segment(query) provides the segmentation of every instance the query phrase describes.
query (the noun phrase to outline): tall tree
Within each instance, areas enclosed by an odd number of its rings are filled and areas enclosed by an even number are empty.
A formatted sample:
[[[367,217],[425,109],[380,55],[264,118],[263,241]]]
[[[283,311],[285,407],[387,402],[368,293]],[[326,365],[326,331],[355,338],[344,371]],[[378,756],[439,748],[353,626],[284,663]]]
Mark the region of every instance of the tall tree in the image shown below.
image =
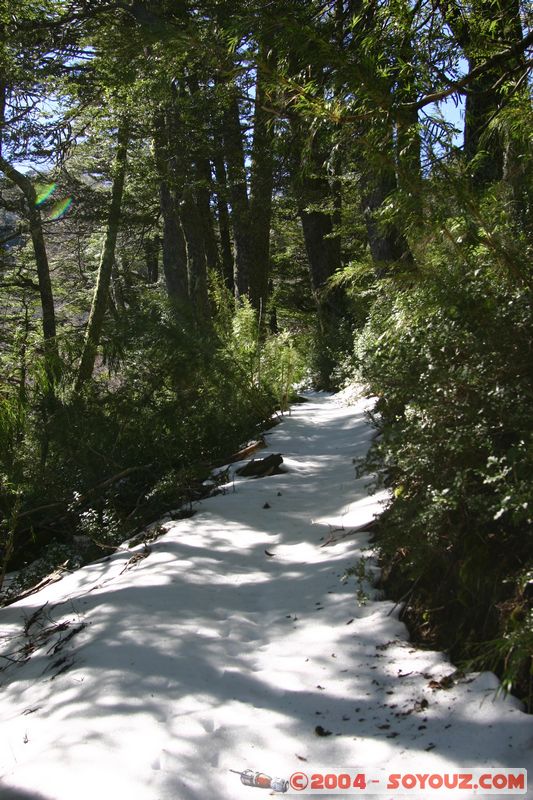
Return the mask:
[[[490,131],[488,127],[513,94],[512,79],[517,73],[521,79],[526,70],[524,51],[520,46],[513,53],[511,49],[522,41],[519,0],[475,0],[468,9],[454,0],[439,0],[438,5],[445,21],[449,25],[458,44],[466,56],[472,77],[466,88],[464,146],[466,159],[472,163],[472,170],[477,186],[483,186],[504,176],[504,162],[514,157],[511,151],[506,152],[507,142],[494,130]],[[508,57],[493,58],[507,49]],[[508,164],[507,171],[512,172],[515,167]]]
[[[0,156],[0,168],[4,173],[21,191],[26,202],[26,210],[38,277],[39,291],[41,303],[43,336],[45,345],[46,366],[49,377],[53,383],[54,367],[54,361],[57,366],[59,357],[56,336],[56,323],[54,299],[47,253],[40,211],[37,200],[37,194],[32,180],[26,175]]]
[[[187,245],[188,273],[188,287],[191,306],[197,317],[206,320],[209,315],[209,307],[207,287],[207,266],[203,222],[199,209],[196,195],[193,186],[189,185],[184,187],[180,196],[180,217]]]
[[[86,331],[83,349],[75,385],[75,391],[80,392],[92,376],[109,297],[109,290],[115,258],[115,252],[118,233],[120,223],[122,202],[126,172],[128,143],[130,135],[130,121],[125,117],[119,125],[110,204],[104,241],[98,272],[97,280]]]
[[[272,202],[274,159],[274,120],[267,106],[269,99],[268,85],[271,81],[270,76],[275,68],[275,56],[272,45],[272,32],[265,23],[259,33],[259,44],[257,55],[255,93],[255,105],[253,123],[253,138],[251,158],[250,205],[251,229],[253,241],[253,262],[250,275],[250,298],[254,308],[265,313],[268,294],[270,263],[270,233],[272,214]]]
[[[232,248],[230,218],[228,206],[228,194],[226,173],[226,169],[222,150],[215,144],[213,159],[215,174],[216,205],[222,267],[222,273],[225,285],[229,291],[233,294],[235,289],[234,278],[234,260]]]
[[[416,9],[407,0],[403,0],[395,5],[395,18],[396,24],[392,38],[393,63],[392,76],[392,84],[393,101],[395,106],[414,104],[418,96],[419,82],[419,64],[414,42],[416,35]],[[398,186],[409,201],[411,211],[418,215],[421,211],[421,189],[422,185],[421,164],[421,145],[420,126],[417,109],[412,108],[396,117],[396,158]]]
[[[242,124],[238,98],[238,88],[231,79],[223,88],[223,108],[222,127],[227,173],[228,194],[231,205],[231,216],[234,238],[234,279],[235,295],[237,299],[249,293],[252,254],[251,219]]]
[[[173,303],[178,306],[185,306],[188,302],[188,284],[186,244],[178,213],[171,166],[172,158],[169,141],[172,117],[171,110],[167,108],[166,113],[158,112],[154,119],[153,143],[155,162],[159,178],[160,205],[163,223],[162,240],[162,257],[163,269],[168,296]]]
[[[324,288],[328,280],[341,265],[341,252],[339,235],[334,230],[333,218],[334,214],[334,200],[331,183],[325,171],[325,164],[327,153],[324,149],[324,135],[319,131],[307,141],[301,121],[293,121],[292,186],[297,198],[298,207],[309,264],[311,284],[318,303],[320,304],[320,293]]]
[[[206,92],[195,75],[189,74],[186,81],[190,94],[187,98],[190,103],[189,145],[192,165],[192,178],[200,222],[207,269],[216,272],[220,270],[220,258],[214,228],[214,221],[212,209],[213,182],[212,177],[213,143],[209,136],[210,124],[210,117],[213,113],[213,104],[211,96]]]
[[[60,139],[61,122],[47,121],[39,110],[73,50],[71,37],[67,35],[63,41],[41,25],[46,22],[57,24],[60,6],[51,2],[47,15],[40,9],[32,9],[30,4],[22,3],[17,18],[2,12],[0,16],[0,169],[13,185],[17,187],[23,196],[25,212],[34,254],[39,290],[46,368],[50,384],[54,381],[59,356],[56,336],[57,330],[54,298],[40,208],[34,178],[28,168],[28,164],[37,164],[42,158],[57,155],[53,150],[46,152],[51,143]]]

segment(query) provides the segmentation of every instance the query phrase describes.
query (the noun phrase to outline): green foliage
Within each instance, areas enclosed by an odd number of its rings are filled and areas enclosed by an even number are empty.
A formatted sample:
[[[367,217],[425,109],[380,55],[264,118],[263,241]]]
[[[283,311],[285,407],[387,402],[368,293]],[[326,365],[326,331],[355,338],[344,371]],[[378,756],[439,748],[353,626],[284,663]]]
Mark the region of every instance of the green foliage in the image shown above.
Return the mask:
[[[189,319],[179,319],[159,294],[137,293],[136,304],[125,314],[107,320],[103,338],[104,361],[99,366],[93,383],[82,396],[71,394],[73,368],[66,365],[54,399],[50,398],[44,374],[37,363],[27,374],[25,402],[13,391],[3,398],[0,408],[1,539],[0,566],[27,567],[10,590],[11,595],[66,560],[71,566],[106,552],[151,520],[188,504],[202,493],[201,483],[212,466],[236,450],[269,420],[275,408],[286,408],[294,383],[302,377],[303,362],[289,333],[265,337],[259,335],[257,317],[246,300],[233,312],[228,298],[221,289],[217,296],[217,330],[198,331]]]
[[[226,354],[246,380],[249,391],[256,391],[268,398],[268,402],[272,407],[284,409],[294,393],[293,386],[303,378],[305,367],[305,359],[298,345],[298,337],[287,330],[278,334],[265,334],[261,323],[247,298],[243,298],[230,321],[230,325],[221,331],[226,344]]]
[[[368,572],[367,565],[367,557],[361,556],[355,565],[347,568],[344,573],[341,579],[342,583],[346,584],[351,576],[355,577],[357,585],[356,597],[359,608],[368,604],[369,598],[369,592],[372,585],[372,575]]]
[[[351,378],[352,365],[350,359],[350,355],[353,339],[353,326],[349,318],[341,318],[336,314],[329,314],[326,308],[321,319],[309,336],[307,353],[308,373],[309,382],[317,389],[323,391],[336,391],[346,383]]]
[[[532,640],[530,601],[518,603],[524,570],[530,570],[533,538],[533,389],[533,325],[530,289],[510,277],[520,271],[525,279],[523,259],[510,264],[507,251],[494,246],[511,235],[501,221],[493,223],[489,237],[482,225],[461,248],[461,259],[451,259],[449,236],[427,248],[423,279],[405,288],[388,279],[381,282],[368,322],[357,340],[355,356],[359,374],[378,398],[376,422],[382,433],[366,465],[380,471],[382,481],[393,490],[391,503],[385,513],[379,542],[383,558],[391,570],[392,584],[401,595],[408,589],[411,611],[431,608],[424,629],[437,630],[456,656],[465,658],[499,636],[500,665],[506,687],[526,693],[525,642]],[[459,222],[446,223],[455,238],[462,236]]]
[[[261,366],[262,381],[267,385],[274,398],[276,406],[283,411],[287,410],[289,403],[295,396],[294,385],[300,382],[304,377],[306,364],[304,356],[295,337],[287,331],[276,335],[269,336],[264,345],[262,353]]]

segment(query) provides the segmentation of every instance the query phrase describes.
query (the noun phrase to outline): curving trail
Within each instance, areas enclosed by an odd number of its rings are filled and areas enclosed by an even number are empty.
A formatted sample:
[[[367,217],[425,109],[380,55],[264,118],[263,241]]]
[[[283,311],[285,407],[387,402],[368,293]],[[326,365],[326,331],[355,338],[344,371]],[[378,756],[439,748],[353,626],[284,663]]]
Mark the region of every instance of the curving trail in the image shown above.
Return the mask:
[[[355,480],[353,460],[365,453],[372,432],[363,416],[368,400],[345,406],[339,397],[314,394],[267,436],[269,453],[282,453],[287,473],[255,480],[233,477],[222,494],[202,502],[191,519],[163,522],[166,534],[151,543],[148,555],[141,545],[85,567],[32,596],[0,611],[0,746],[0,798],[60,800],[247,800],[269,796],[268,791],[243,786],[233,771],[249,768],[281,777],[325,767],[357,767],[370,773],[382,768],[398,773],[456,772],[465,767],[529,767],[533,782],[533,717],[523,713],[517,700],[495,696],[496,678],[490,673],[470,675],[444,689],[439,682],[455,670],[443,654],[412,648],[392,602],[380,599],[370,582],[376,573],[367,532],[349,533],[373,520],[385,495],[368,496],[367,479]],[[481,795],[449,791],[445,797],[469,798]],[[419,800],[432,795],[409,792]],[[380,794],[395,800],[399,793]]]

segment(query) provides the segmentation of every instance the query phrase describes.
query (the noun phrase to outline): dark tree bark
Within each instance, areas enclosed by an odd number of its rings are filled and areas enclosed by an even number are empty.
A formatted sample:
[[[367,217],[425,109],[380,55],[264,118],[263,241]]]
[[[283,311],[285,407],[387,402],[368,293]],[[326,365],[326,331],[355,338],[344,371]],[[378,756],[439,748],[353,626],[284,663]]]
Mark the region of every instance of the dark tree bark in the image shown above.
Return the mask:
[[[341,244],[339,235],[335,235],[333,219],[335,212],[335,202],[330,182],[324,173],[324,157],[316,140],[311,143],[306,164],[303,152],[303,133],[300,122],[293,125],[295,149],[293,153],[293,186],[295,190],[309,265],[312,289],[319,304],[321,292],[328,280],[341,265]]]
[[[400,187],[407,196],[412,195],[412,211],[419,211],[421,180],[420,157],[420,143],[417,110],[402,114],[396,121],[395,129],[391,120],[383,121],[380,128],[372,131],[369,144],[365,141],[367,133],[361,129],[361,145],[356,140],[353,156],[361,177],[361,208],[365,222],[368,243],[377,276],[383,276],[394,262],[412,263],[412,255],[406,239],[398,224],[394,222],[384,223],[379,219],[385,200]],[[396,63],[392,70],[392,76],[379,79],[379,93],[388,106],[416,98],[417,90],[412,43],[410,36],[413,11],[406,0],[396,5],[396,14],[400,15],[399,36],[395,43],[396,51]],[[354,56],[364,44],[364,38],[375,28],[377,5],[359,0],[347,0],[347,15],[359,21],[350,31],[346,46]],[[357,87],[353,85],[353,91],[357,93]]]
[[[265,311],[267,301],[270,266],[270,232],[272,213],[273,169],[273,152],[274,132],[272,116],[266,109],[267,95],[266,83],[268,71],[272,68],[274,59],[269,38],[265,38],[261,43],[258,55],[254,118],[254,130],[252,150],[250,211],[253,242],[253,262],[250,275],[250,297],[253,307],[258,311]]]
[[[188,302],[188,277],[186,243],[177,208],[176,196],[165,179],[160,181],[160,204],[163,221],[162,246],[162,255],[163,269],[167,291],[170,300],[181,305]]]
[[[28,200],[30,231],[36,262],[40,295],[41,300],[43,333],[49,352],[57,356],[56,331],[56,325],[53,293],[46,248],[43,232],[40,212],[36,204],[35,193],[32,186],[26,196]]]
[[[175,100],[172,112],[172,127],[168,130],[169,150],[172,154],[171,167],[171,179],[175,188],[176,206],[186,245],[188,295],[193,316],[198,320],[209,317],[209,308],[207,282],[206,236],[208,224],[200,209],[198,198],[200,187],[204,190],[204,205],[202,211],[210,216],[208,186],[203,185],[201,166],[205,158],[203,151],[204,142],[198,138],[196,131],[192,129],[183,110],[192,99],[184,84],[176,82],[174,88]],[[196,85],[192,77],[188,83]],[[209,172],[209,165],[203,165]]]
[[[315,360],[315,381],[319,388],[333,389],[332,376],[336,361],[335,351],[341,341],[340,331],[346,312],[344,292],[341,288],[333,290],[327,289],[328,279],[341,267],[341,240],[334,227],[334,218],[339,210],[335,200],[335,191],[324,169],[325,153],[315,136],[304,154],[305,133],[302,122],[293,121],[292,162],[292,182],[301,221],[309,268],[310,281],[317,308],[318,327],[317,338],[317,352],[319,356]]]
[[[56,337],[56,324],[53,292],[50,275],[46,246],[44,238],[40,211],[37,205],[37,196],[32,182],[26,175],[15,168],[0,155],[0,168],[11,182],[19,188],[25,198],[28,211],[28,218],[37,271],[42,314],[42,327],[48,366],[49,378],[53,375],[52,361],[58,361],[58,353]]]
[[[227,95],[223,118],[223,136],[227,168],[228,191],[232,212],[231,217],[234,236],[235,252],[234,273],[235,295],[237,299],[244,295],[249,293],[251,265],[250,207],[248,195],[243,138],[236,87],[232,85],[227,87]]]
[[[403,191],[404,199],[409,201],[411,214],[420,214],[422,210],[421,199],[422,176],[420,155],[421,151],[421,141],[419,129],[418,111],[414,109],[403,113],[397,118],[396,131],[396,155],[398,187]],[[394,95],[395,105],[415,103],[417,99],[417,85],[416,62],[412,39],[414,11],[406,1],[397,9],[402,25],[397,50],[399,69],[396,70]]]
[[[379,213],[387,197],[397,189],[396,177],[393,162],[388,165],[385,164],[373,172],[363,170],[362,185],[362,206],[366,227],[369,246],[377,276],[381,277],[385,275],[393,263],[402,262],[407,264],[412,262],[412,256],[408,244],[402,231],[393,221],[385,223],[379,220]],[[388,153],[389,159],[393,153]]]
[[[126,173],[129,136],[129,121],[121,122],[118,133],[117,148],[114,165],[110,207],[108,213],[107,226],[95,290],[86,331],[84,345],[75,386],[75,391],[80,392],[86,383],[91,379],[109,298],[110,285],[115,259],[116,244],[121,216],[123,192]]]
[[[208,137],[203,134],[205,113],[199,110],[202,106],[202,97],[200,85],[196,76],[193,74],[188,76],[186,81],[191,97],[195,102],[196,113],[198,118],[198,123],[195,137],[191,137],[191,159],[193,166],[195,187],[194,185],[195,200],[200,219],[207,269],[214,271],[219,271],[220,263],[211,204],[212,192],[212,176],[209,149]]]
[[[317,208],[311,209],[301,203],[299,209],[310,272],[311,284],[316,297],[324,287],[328,280],[341,265],[340,250],[340,241],[338,236],[332,237],[334,231],[332,215]],[[321,181],[315,178],[306,180],[304,187],[304,195],[308,202],[317,206],[331,201],[330,188],[327,181]]]
[[[311,207],[300,206],[300,214],[306,251],[308,259],[311,284],[317,307],[318,333],[318,348],[320,355],[315,364],[317,372],[315,379],[318,388],[332,390],[336,388],[332,380],[333,371],[337,362],[335,351],[341,343],[340,329],[347,311],[343,288],[327,289],[328,279],[341,267],[341,245],[339,236],[334,236],[333,214],[320,210],[320,205],[331,205],[333,200],[328,180],[316,177],[305,179],[303,187],[305,196]]]
[[[207,266],[204,239],[202,235],[202,222],[192,187],[188,186],[184,189],[180,205],[180,216],[187,246],[188,279],[189,295],[196,317],[206,319],[209,315],[209,307],[207,285]]]
[[[163,115],[159,115],[154,122],[154,156],[160,181],[159,185],[160,205],[163,223],[162,242],[162,255],[163,269],[168,297],[175,304],[179,306],[188,304],[188,282],[186,244],[178,213],[175,195],[173,189],[173,178],[171,170],[171,158],[168,137],[168,130],[169,120]]]
[[[212,189],[211,165],[208,158],[200,156],[195,164],[196,180],[196,199],[204,244],[205,254],[207,269],[216,272],[220,271],[220,261],[217,243],[214,228],[213,214],[211,205]]]
[[[482,72],[469,84],[466,97],[464,139],[464,150],[467,161],[472,162],[472,176],[476,186],[481,188],[504,177],[504,166],[507,155],[513,160],[513,153],[506,154],[506,144],[502,137],[494,133],[487,135],[487,127],[507,101],[506,90],[509,84],[509,61],[502,60]],[[469,70],[473,70],[485,61],[496,50],[501,49],[521,40],[522,36],[519,4],[519,0],[475,0],[469,14],[454,0],[438,0],[438,5],[458,44],[462,49],[468,61]],[[523,52],[517,55],[513,66],[525,69],[525,57]],[[507,170],[510,175],[516,169],[514,164],[508,164]]]
[[[159,252],[160,242],[158,236],[148,236],[144,238],[143,245],[145,259],[147,279],[148,283],[153,284],[157,283],[159,275]]]
[[[227,201],[227,188],[226,171],[223,154],[218,149],[215,153],[214,161],[216,185],[216,200],[218,224],[222,265],[222,272],[225,285],[233,295],[235,290],[234,277],[234,261],[232,249],[230,227],[230,218]]]

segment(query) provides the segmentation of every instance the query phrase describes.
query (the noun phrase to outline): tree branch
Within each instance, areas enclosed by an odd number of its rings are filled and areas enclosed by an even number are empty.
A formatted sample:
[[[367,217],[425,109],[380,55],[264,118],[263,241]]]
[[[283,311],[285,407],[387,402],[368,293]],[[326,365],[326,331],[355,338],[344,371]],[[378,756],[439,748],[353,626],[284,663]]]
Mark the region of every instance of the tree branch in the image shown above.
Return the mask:
[[[35,202],[36,197],[33,185],[29,178],[10,164],[6,159],[0,156],[0,170],[18,187],[29,202]]]
[[[107,488],[118,481],[130,475],[140,471],[149,470],[153,464],[145,464],[127,468],[99,483],[89,489],[82,495],[69,505],[73,508],[83,506],[94,492]],[[25,511],[17,515],[17,521],[37,513],[61,506],[68,505],[68,498],[51,503],[42,505]]]
[[[513,57],[523,55],[527,48],[533,45],[533,30],[519,42],[503,51],[497,53],[469,71],[463,78],[450,84],[446,89],[429,93],[415,102],[398,104],[395,108],[397,112],[417,111],[428,105],[442,100],[456,92],[464,94],[464,90],[482,74],[488,71],[501,62],[505,62]],[[529,68],[533,62],[529,60],[509,70],[510,75],[518,69]]]

